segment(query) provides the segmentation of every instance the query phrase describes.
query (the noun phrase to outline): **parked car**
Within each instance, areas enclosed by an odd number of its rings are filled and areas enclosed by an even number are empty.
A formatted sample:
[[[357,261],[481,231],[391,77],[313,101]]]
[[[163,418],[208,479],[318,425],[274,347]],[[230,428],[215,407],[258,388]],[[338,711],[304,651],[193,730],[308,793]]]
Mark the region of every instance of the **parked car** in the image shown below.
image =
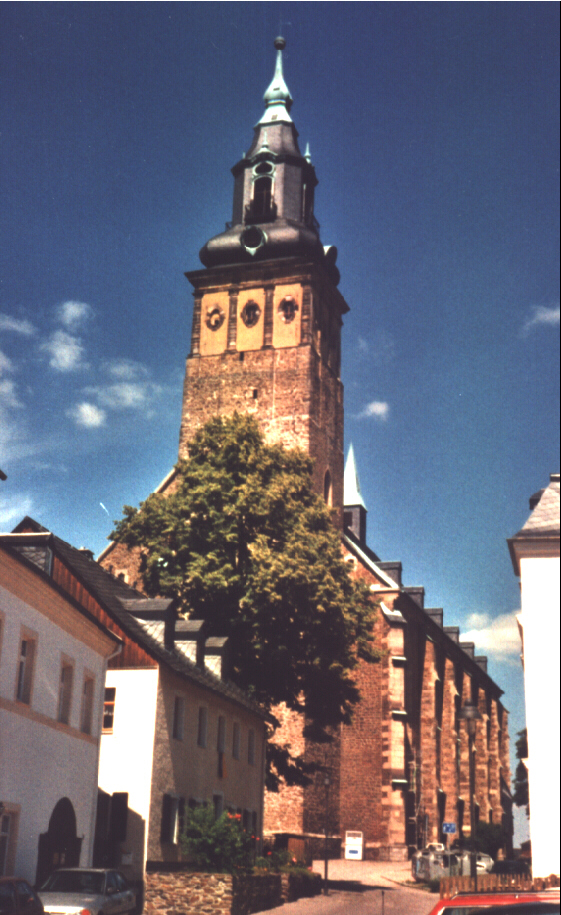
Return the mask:
[[[43,915],[43,906],[41,901],[28,882],[22,879],[14,877],[2,877],[0,880],[0,915]]]
[[[44,908],[44,912],[53,915],[87,915],[132,915],[136,908],[136,896],[123,876],[118,871],[110,869],[82,868],[67,868],[53,872],[38,892]]]
[[[490,915],[495,912],[506,915],[511,911],[517,915],[524,915],[523,909],[527,906],[544,904],[553,906],[552,912],[559,912],[559,889],[553,891],[533,892],[513,892],[470,894],[459,894],[447,899],[440,899],[429,915],[476,915],[480,909],[485,909],[484,915]]]

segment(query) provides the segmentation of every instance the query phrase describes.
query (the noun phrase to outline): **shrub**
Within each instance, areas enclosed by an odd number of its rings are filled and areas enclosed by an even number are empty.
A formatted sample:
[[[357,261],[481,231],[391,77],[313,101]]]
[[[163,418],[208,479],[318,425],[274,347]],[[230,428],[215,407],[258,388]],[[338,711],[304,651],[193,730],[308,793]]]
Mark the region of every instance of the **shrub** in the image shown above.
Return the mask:
[[[211,807],[198,807],[187,812],[185,828],[180,840],[184,852],[198,869],[207,872],[239,873],[251,869],[254,842],[252,837],[246,833],[241,824],[241,815],[225,813],[217,819]]]

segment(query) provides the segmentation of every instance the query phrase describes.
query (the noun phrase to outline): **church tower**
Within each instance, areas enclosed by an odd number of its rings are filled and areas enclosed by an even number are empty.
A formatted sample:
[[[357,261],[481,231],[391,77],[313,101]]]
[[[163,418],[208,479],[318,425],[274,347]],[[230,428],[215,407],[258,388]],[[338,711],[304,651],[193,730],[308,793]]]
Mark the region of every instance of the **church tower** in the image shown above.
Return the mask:
[[[234,180],[232,221],[224,232],[210,239],[199,252],[204,268],[186,274],[195,291],[190,355],[187,359],[179,449],[180,458],[185,456],[196,429],[213,416],[246,413],[255,414],[268,441],[306,450],[314,461],[314,486],[334,508],[342,525],[343,493],[343,389],[340,379],[340,361],[342,317],[349,309],[337,288],[336,248],[323,248],[314,211],[314,190],[318,182],[308,149],[303,156],[298,145],[298,134],[291,117],[292,98],[284,80],[282,53],[286,41],[276,38],[277,57],[274,77],[264,96],[266,110],[254,129],[254,137],[248,152],[232,169]]]

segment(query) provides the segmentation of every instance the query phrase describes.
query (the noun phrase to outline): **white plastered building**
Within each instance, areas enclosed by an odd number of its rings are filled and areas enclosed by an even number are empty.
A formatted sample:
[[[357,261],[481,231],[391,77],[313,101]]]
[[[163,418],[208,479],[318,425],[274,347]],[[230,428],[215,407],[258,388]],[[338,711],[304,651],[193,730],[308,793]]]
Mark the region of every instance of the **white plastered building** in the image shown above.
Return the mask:
[[[534,877],[544,877],[560,873],[560,575],[560,475],[551,474],[549,486],[530,498],[531,514],[522,528],[508,543],[515,574],[520,578],[521,594],[521,612],[518,619],[522,642],[522,658],[524,669],[526,716],[528,737],[528,767],[530,812],[530,833],[532,849],[532,866]]]
[[[31,558],[13,540],[10,546],[0,544],[0,874],[21,876],[34,884],[55,866],[63,864],[88,866],[92,862],[97,796],[98,765],[105,678],[108,659],[120,649],[120,641],[66,593],[50,578],[48,537]]]

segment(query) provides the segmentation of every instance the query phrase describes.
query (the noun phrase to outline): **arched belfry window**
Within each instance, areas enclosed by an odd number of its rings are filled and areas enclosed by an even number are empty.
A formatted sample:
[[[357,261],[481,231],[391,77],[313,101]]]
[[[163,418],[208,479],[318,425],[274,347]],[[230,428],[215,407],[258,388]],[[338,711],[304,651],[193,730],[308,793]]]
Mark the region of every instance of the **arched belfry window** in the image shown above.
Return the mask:
[[[275,169],[273,163],[269,161],[262,161],[253,167],[252,186],[252,199],[245,212],[245,221],[254,223],[274,221],[276,215],[276,207],[273,200],[273,182]]]
[[[253,192],[254,216],[254,221],[267,218],[271,210],[272,196],[272,178],[267,176],[257,177],[254,183]]]
[[[327,505],[330,506],[332,505],[332,482],[331,475],[329,469],[325,471],[324,482],[324,500]]]

